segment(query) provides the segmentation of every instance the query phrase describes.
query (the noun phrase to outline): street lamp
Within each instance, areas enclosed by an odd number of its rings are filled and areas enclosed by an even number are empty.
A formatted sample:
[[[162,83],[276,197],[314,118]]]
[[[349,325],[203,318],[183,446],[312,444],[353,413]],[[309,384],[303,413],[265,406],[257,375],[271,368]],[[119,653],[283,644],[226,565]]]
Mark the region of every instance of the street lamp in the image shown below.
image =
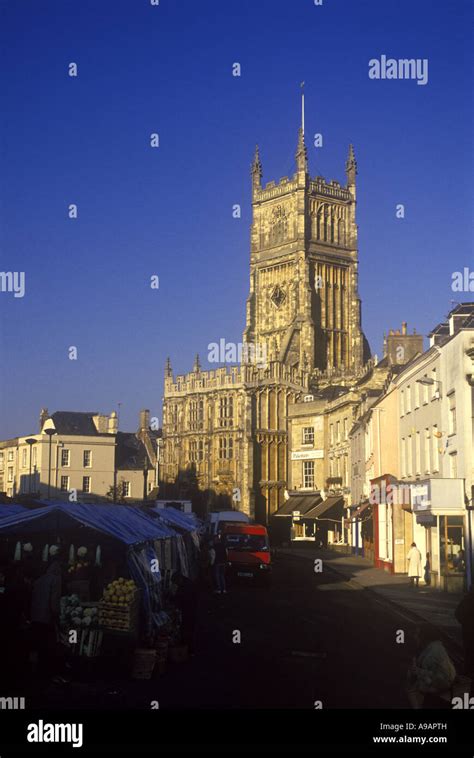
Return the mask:
[[[31,488],[32,466],[32,446],[38,441],[34,438],[28,438],[24,441],[29,445],[30,450],[29,457],[29,485],[28,490],[29,494],[31,494],[32,488]]]
[[[435,383],[439,385],[438,395],[438,399],[442,398],[441,397],[442,391],[442,382],[439,380],[434,379],[429,377],[424,377],[420,379],[415,380],[417,381],[415,382],[426,386],[431,386],[435,384]]]
[[[49,429],[44,429],[44,433],[48,435],[49,439],[49,452],[48,475],[48,494],[47,496],[49,501],[50,496],[51,474],[51,458],[52,436],[57,433],[55,429],[47,428]]]

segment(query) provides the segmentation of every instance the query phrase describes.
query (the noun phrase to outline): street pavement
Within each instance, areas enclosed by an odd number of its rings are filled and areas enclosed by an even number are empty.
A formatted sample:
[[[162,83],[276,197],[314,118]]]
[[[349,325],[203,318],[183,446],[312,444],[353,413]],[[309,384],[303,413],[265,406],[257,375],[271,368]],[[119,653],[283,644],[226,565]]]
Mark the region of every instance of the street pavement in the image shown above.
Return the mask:
[[[405,675],[413,653],[413,620],[389,603],[382,604],[376,596],[324,564],[322,573],[315,573],[313,561],[289,554],[276,556],[271,584],[267,587],[241,579],[238,584],[231,585],[227,595],[216,595],[208,588],[200,588],[196,655],[181,663],[168,663],[165,673],[149,681],[132,681],[129,677],[74,679],[66,685],[51,685],[36,704],[45,707],[110,709],[151,708],[151,701],[158,701],[160,709],[315,708],[315,702],[325,709],[349,708],[353,709],[406,708]],[[405,643],[396,642],[401,630],[405,633]]]

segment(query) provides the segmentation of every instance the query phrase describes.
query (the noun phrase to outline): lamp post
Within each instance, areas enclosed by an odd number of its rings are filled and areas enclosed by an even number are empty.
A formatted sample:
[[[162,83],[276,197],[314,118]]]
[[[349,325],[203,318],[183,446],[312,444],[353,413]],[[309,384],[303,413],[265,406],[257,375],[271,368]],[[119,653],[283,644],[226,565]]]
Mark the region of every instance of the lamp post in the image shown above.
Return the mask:
[[[47,497],[50,498],[51,474],[51,458],[52,440],[52,436],[57,433],[55,429],[47,428],[49,429],[44,429],[44,433],[48,435],[49,439],[49,456],[48,461],[49,459],[48,466],[48,492]]]
[[[29,445],[30,452],[29,453],[29,484],[28,491],[30,495],[32,490],[31,488],[32,466],[32,447],[35,443],[36,445],[37,440],[33,438],[28,438],[24,441]]]

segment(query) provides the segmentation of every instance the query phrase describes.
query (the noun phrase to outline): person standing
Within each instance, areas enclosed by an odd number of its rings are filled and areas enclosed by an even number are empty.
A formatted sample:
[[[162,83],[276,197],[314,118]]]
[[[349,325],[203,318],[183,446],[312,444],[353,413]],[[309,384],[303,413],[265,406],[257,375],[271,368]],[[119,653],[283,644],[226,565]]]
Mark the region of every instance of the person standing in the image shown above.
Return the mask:
[[[180,608],[182,621],[181,634],[183,642],[187,645],[190,655],[194,654],[195,640],[195,636],[198,608],[197,589],[193,581],[179,572],[176,572],[172,577],[172,582],[177,586],[176,601]]]
[[[430,587],[431,581],[431,571],[430,554],[431,553],[427,552],[426,557],[426,562],[424,568],[424,580],[426,585]]]
[[[408,567],[408,573],[412,587],[415,583],[418,588],[419,583],[419,579],[422,575],[422,559],[420,551],[417,547],[415,542],[412,542],[410,549],[407,555]]]
[[[215,586],[215,592],[218,594],[226,593],[226,588],[225,573],[228,560],[227,549],[221,534],[219,533],[214,541],[213,547],[214,553],[213,571]]]
[[[455,616],[457,620],[461,625],[462,629],[463,644],[465,657],[465,674],[471,678],[471,696],[474,692],[474,584],[464,596],[455,611]]]
[[[57,556],[58,550],[56,546],[52,546],[49,553],[53,558],[45,573],[34,582],[32,591],[31,608],[32,633],[35,647],[38,653],[38,662],[40,674],[46,675],[56,674],[57,658],[56,654],[57,646],[57,633],[60,611],[60,603],[62,583],[61,574],[61,564]]]

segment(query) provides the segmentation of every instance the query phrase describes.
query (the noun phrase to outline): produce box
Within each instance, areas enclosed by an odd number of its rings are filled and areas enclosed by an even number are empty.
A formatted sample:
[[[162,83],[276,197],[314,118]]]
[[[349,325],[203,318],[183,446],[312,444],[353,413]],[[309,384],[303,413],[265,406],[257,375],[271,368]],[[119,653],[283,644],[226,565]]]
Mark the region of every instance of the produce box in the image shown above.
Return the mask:
[[[107,587],[99,604],[99,623],[102,628],[128,632],[135,632],[138,625],[138,621],[140,601],[140,593],[132,580],[118,579],[113,582]]]

